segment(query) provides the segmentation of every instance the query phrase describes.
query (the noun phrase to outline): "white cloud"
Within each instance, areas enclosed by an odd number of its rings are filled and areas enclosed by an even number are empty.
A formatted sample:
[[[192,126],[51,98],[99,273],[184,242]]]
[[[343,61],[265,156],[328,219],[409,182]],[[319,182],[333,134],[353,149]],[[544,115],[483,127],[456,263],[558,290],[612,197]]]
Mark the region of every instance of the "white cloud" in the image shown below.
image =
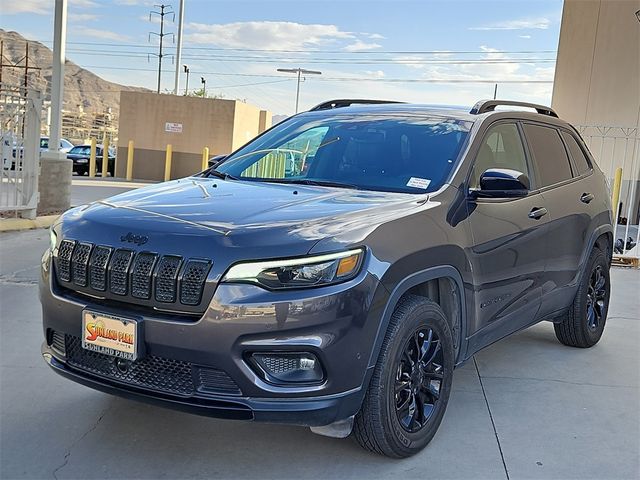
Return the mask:
[[[381,70],[376,70],[374,71],[368,70],[363,73],[365,73],[367,77],[376,78],[384,78],[385,76],[385,72]]]
[[[73,12],[68,14],[68,20],[71,22],[81,22],[92,21],[96,20],[101,17],[100,16],[96,14],[78,13],[73,13]]]
[[[7,0],[2,2],[2,6],[3,14],[9,15],[14,14],[30,13],[42,15],[52,14],[53,10],[53,4],[48,0]]]
[[[292,22],[266,21],[251,21],[220,24],[187,23],[186,28],[185,40],[192,43],[217,45],[223,47],[286,50],[300,49],[319,46],[339,40],[348,40],[356,37],[353,33],[340,30],[336,25],[308,24],[303,24]]]
[[[130,36],[106,30],[80,26],[73,29],[73,33],[79,36],[84,36],[107,40],[123,41],[130,40]]]
[[[348,52],[355,52],[371,50],[377,49],[383,47],[379,44],[375,43],[369,43],[358,40],[353,43],[346,46],[342,49]]]
[[[505,21],[492,23],[476,27],[470,27],[469,30],[479,30],[483,31],[498,30],[514,30],[537,29],[547,30],[551,24],[551,20],[547,18],[541,17],[542,18],[509,20]]]
[[[69,0],[69,5],[74,6],[82,8],[91,8],[100,6],[98,3],[92,0]]]
[[[387,38],[382,35],[377,33],[362,33],[360,34],[364,36],[367,38],[374,40],[379,40]]]
[[[533,37],[530,35],[520,35],[517,37],[524,39],[530,39]]]

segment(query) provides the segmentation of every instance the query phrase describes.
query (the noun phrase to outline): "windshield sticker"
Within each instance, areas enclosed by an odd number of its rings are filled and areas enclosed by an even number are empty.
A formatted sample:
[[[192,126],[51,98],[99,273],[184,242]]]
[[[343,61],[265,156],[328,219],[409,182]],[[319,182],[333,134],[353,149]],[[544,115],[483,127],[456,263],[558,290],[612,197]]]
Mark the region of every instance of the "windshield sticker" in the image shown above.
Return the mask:
[[[417,188],[422,189],[426,189],[430,186],[431,180],[417,177],[411,177],[407,183],[406,185],[409,187]]]

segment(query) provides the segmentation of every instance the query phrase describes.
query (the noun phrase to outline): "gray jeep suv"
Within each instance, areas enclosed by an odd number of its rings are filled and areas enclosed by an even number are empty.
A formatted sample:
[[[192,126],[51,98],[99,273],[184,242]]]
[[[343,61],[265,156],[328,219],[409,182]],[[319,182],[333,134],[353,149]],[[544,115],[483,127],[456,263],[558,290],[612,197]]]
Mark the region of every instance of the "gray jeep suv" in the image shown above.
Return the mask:
[[[573,347],[593,347],[603,334],[609,299],[609,269],[612,252],[612,212],[605,179],[576,130],[545,106],[503,101],[482,101],[469,110],[364,100],[334,100],[282,122],[200,174],[130,192],[69,210],[51,228],[51,245],[42,258],[41,296],[45,339],[42,349],[44,360],[60,375],[98,390],[202,414],[225,418],[309,425],[315,432],[336,437],[352,435],[367,449],[395,458],[419,452],[433,437],[443,417],[451,389],[453,370],[477,351],[510,334],[546,319],[552,322],[559,341]],[[501,105],[512,106],[512,111],[494,111]]]

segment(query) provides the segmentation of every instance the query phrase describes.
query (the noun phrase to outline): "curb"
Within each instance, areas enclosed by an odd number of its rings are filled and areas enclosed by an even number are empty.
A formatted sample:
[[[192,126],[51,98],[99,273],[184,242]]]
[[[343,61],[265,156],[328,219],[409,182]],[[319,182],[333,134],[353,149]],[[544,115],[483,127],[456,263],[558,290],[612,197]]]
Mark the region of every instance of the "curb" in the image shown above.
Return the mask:
[[[35,229],[46,228],[50,227],[59,216],[60,215],[47,215],[45,216],[39,216],[34,219],[10,218],[0,219],[0,232],[5,232],[26,230]]]

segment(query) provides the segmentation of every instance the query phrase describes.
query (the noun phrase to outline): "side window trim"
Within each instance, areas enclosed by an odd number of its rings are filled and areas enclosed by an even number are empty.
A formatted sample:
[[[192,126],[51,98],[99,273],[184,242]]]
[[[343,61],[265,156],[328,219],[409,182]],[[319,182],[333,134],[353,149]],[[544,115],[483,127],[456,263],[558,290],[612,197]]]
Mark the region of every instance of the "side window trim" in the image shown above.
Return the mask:
[[[560,133],[560,136],[568,155],[572,169],[573,174],[573,178],[583,178],[588,176],[593,173],[593,166],[592,161],[590,157],[585,151],[582,144],[581,137],[576,136],[571,130],[561,127],[557,129]],[[572,137],[575,141],[577,145],[585,159],[589,168],[587,171],[581,174],[578,173],[577,161],[574,159],[570,149],[563,135],[563,133]]]
[[[503,118],[492,122],[487,125],[477,143],[474,147],[473,159],[466,173],[465,182],[464,181],[465,189],[468,191],[470,187],[470,182],[477,159],[480,152],[480,148],[487,138],[493,128],[502,124],[511,124],[515,125],[522,145],[526,164],[529,171],[527,174],[531,183],[531,187],[529,191],[529,195],[537,192],[537,179],[533,167],[532,162],[521,125],[520,124],[520,120],[515,118]],[[482,199],[491,201],[500,200],[515,200],[513,199]]]

